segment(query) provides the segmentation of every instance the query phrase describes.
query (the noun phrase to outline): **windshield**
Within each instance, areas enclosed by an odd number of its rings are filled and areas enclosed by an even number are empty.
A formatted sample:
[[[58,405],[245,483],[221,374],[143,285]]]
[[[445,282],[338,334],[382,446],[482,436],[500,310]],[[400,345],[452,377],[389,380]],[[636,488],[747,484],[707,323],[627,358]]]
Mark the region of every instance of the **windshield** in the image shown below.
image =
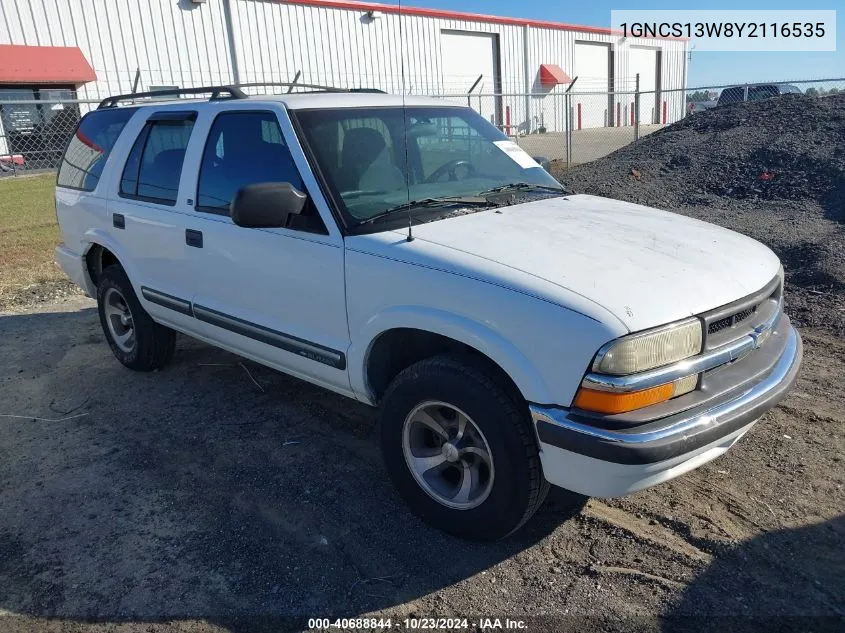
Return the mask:
[[[348,225],[356,226],[412,201],[430,201],[435,198],[464,198],[488,194],[493,189],[519,184],[520,196],[529,195],[533,185],[564,191],[559,183],[513,142],[473,110],[459,107],[406,107],[369,108],[305,110],[294,112],[304,137]],[[549,190],[540,190],[537,195],[550,195]]]

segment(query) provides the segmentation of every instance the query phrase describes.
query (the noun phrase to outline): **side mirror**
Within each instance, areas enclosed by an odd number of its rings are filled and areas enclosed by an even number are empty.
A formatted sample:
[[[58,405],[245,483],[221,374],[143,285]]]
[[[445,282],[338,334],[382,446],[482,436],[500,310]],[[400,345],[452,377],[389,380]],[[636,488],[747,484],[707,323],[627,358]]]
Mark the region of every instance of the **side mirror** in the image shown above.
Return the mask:
[[[537,162],[544,170],[549,171],[550,163],[549,159],[545,157],[539,156],[533,156],[533,160]]]
[[[243,187],[237,191],[230,205],[230,216],[235,224],[242,227],[255,228],[264,228],[283,227],[287,225],[289,216],[299,214],[304,210],[308,196],[288,183],[267,182],[251,184]]]

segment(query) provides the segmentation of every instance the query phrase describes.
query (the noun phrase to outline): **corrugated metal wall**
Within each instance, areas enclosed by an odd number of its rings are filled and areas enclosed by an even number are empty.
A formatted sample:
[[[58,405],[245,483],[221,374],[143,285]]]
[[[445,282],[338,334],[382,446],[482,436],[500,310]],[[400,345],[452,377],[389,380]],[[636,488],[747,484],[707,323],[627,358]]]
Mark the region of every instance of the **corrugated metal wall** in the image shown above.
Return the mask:
[[[187,0],[1,0],[0,5],[0,43],[65,46],[79,46],[97,73],[98,80],[79,89],[80,98],[95,98],[131,90],[136,69],[141,68],[141,89],[169,84],[183,87],[234,82],[289,81],[301,70],[301,82],[440,95],[463,95],[470,86],[442,74],[440,42],[442,30],[496,33],[499,41],[502,91],[514,97],[503,97],[515,126],[541,118],[550,129],[561,129],[565,122],[560,87],[547,92],[538,84],[538,70],[541,63],[555,63],[572,74],[575,40],[613,43],[615,91],[632,90],[634,79],[627,74],[627,47],[633,44],[662,49],[662,90],[685,87],[685,42],[643,39],[617,43],[618,37],[605,34],[451,18],[386,13],[371,21],[360,8],[346,9],[306,5],[276,0],[228,0],[232,34],[227,30],[227,0],[208,0],[200,5]],[[676,93],[669,97],[669,121],[684,115],[684,94]],[[489,117],[493,110],[493,99],[475,99],[472,104]],[[587,77],[579,79],[578,88],[596,89]],[[538,92],[540,96],[515,96],[528,91]],[[631,99],[619,96],[620,103]]]
[[[204,4],[195,4],[187,0],[52,0],[45,2],[26,0],[1,0],[0,5],[0,43],[51,46],[78,46],[94,69],[98,80],[79,89],[79,98],[94,99],[130,90],[137,69],[141,68],[143,86],[158,85],[175,85],[186,86],[231,82],[230,52],[224,22],[222,0],[211,0]]]

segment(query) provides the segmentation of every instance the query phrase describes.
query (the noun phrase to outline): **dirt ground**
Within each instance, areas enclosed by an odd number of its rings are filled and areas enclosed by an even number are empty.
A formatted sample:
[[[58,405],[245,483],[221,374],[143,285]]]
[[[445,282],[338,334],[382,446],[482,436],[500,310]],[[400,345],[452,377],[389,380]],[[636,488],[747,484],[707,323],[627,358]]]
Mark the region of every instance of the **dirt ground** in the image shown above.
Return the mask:
[[[553,495],[528,527],[506,541],[490,545],[464,543],[425,527],[407,511],[387,481],[375,443],[373,410],[183,336],[174,364],[161,372],[140,375],[124,369],[110,356],[91,300],[73,298],[0,318],[0,631],[276,631],[305,629],[308,617],[375,615],[399,620],[409,616],[447,616],[525,618],[529,631],[642,630],[841,630],[845,613],[845,470],[842,462],[845,446],[845,341],[822,329],[802,329],[807,359],[796,389],[724,457],[671,483],[619,500],[591,500],[577,513],[566,511],[565,495]]]

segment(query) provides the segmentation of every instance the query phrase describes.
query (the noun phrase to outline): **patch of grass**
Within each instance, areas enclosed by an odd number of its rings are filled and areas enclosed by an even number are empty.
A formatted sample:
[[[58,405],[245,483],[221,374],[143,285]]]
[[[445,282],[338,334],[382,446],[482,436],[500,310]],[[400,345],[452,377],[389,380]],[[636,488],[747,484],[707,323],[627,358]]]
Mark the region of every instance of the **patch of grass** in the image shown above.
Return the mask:
[[[55,213],[54,197],[55,177],[54,173],[34,176],[9,177],[0,180],[0,310],[18,302],[14,299],[35,285],[63,282],[67,279],[63,272],[54,262],[54,248],[61,240]]]

